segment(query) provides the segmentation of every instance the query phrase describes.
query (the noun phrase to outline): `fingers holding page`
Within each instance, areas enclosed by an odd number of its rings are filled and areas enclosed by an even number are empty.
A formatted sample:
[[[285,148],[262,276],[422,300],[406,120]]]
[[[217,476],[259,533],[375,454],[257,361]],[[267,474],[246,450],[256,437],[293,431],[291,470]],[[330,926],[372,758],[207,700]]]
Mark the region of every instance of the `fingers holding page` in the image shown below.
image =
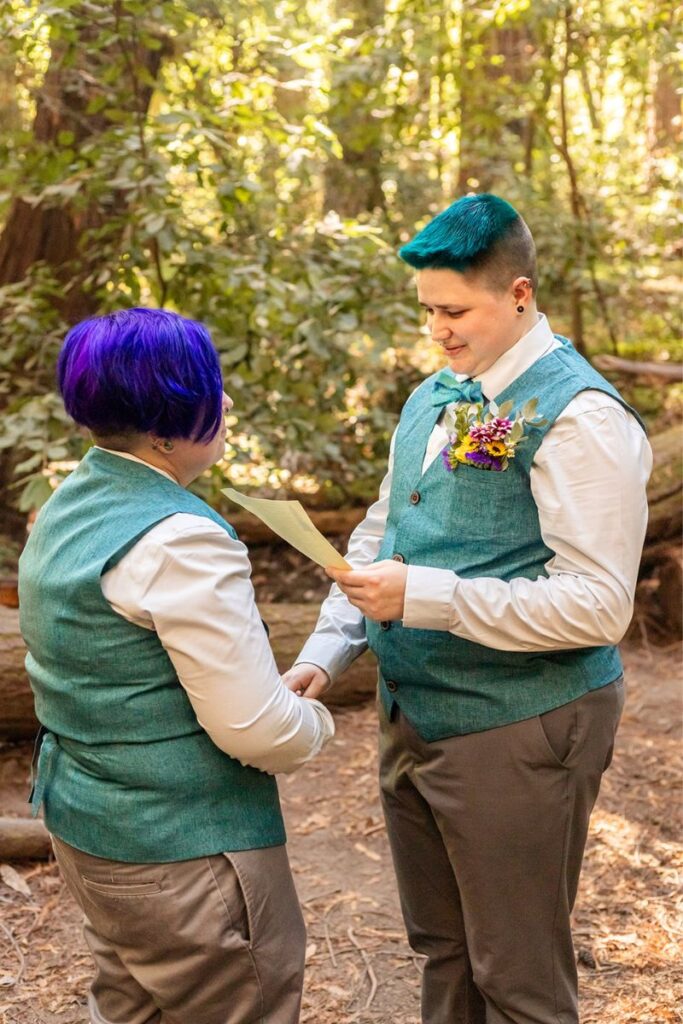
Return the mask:
[[[389,560],[383,560],[361,570],[347,571],[327,567],[326,572],[337,584],[352,604],[360,610],[368,617],[377,621],[402,619],[408,568],[405,564]]]

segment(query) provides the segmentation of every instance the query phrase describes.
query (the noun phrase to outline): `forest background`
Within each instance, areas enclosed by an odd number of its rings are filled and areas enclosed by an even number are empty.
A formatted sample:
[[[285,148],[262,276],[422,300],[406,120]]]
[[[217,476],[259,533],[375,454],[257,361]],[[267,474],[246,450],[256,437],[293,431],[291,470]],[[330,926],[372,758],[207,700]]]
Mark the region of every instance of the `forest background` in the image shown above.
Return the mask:
[[[55,390],[55,361],[67,327],[84,317],[134,305],[164,306],[206,323],[220,352],[227,390],[236,402],[225,460],[194,486],[235,522],[219,491],[226,481],[264,496],[299,496],[340,549],[377,489],[400,408],[412,388],[440,362],[418,309],[411,276],[396,249],[440,209],[467,192],[493,191],[515,204],[534,232],[539,254],[539,308],[615,383],[646,420],[655,453],[648,532],[631,631],[624,646],[630,688],[618,755],[605,781],[588,848],[576,933],[586,1024],[672,1024],[683,1020],[675,901],[681,852],[672,794],[680,778],[681,492],[683,255],[680,206],[681,48],[672,0],[279,0],[159,0],[0,0],[0,860],[21,863],[21,875],[0,862],[0,1016],[12,1024],[83,1024],[91,963],[80,937],[81,917],[58,877],[43,824],[27,818],[26,792],[36,724],[18,625],[16,562],[30,518],[87,448],[88,438],[67,419]],[[366,655],[329,694],[341,709],[337,737],[316,765],[282,787],[293,862],[310,934],[303,1023],[415,1024],[420,972],[405,943],[376,792],[374,709],[375,666]],[[288,668],[313,624],[330,581],[304,558],[240,528],[254,567],[253,582],[281,670]]]
[[[663,364],[680,361],[681,212],[675,201],[681,121],[674,4],[663,0],[506,0],[487,4],[425,0],[314,0],[179,2],[2,0],[0,34],[0,467],[5,521],[19,528],[89,443],[66,418],[55,392],[53,365],[67,326],[86,316],[132,305],[164,306],[206,322],[218,347],[236,414],[225,462],[199,482],[200,492],[216,505],[227,468],[233,483],[267,494],[303,494],[308,505],[331,508],[364,504],[375,494],[398,413],[407,395],[438,357],[424,333],[408,269],[396,256],[397,247],[454,198],[471,191],[492,191],[512,201],[531,225],[539,250],[541,310],[592,360],[604,355]],[[657,433],[680,418],[682,387],[674,378],[610,374]]]

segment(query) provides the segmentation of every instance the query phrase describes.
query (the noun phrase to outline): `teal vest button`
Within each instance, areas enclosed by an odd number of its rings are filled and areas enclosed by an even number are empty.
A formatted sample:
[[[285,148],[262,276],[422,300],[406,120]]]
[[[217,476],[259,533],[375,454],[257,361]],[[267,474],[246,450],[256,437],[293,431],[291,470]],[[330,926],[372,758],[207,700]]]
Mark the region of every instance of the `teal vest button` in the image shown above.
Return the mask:
[[[387,689],[392,693],[395,693],[398,689],[398,685],[395,681],[387,680],[385,684]]]
[[[400,563],[404,563],[405,559],[403,555],[399,553],[394,553],[392,556],[392,560],[393,560]]]
[[[420,491],[414,490],[410,495],[410,500],[411,504],[416,505],[420,502],[421,498]]]

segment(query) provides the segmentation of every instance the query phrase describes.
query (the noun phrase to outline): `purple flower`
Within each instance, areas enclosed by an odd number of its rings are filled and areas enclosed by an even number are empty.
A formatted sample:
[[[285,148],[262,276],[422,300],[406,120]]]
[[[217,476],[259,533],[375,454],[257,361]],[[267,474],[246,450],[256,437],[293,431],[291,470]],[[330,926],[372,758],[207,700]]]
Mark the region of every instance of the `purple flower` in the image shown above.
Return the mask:
[[[476,451],[467,453],[466,458],[470,461],[482,468],[497,471],[502,470],[502,459],[482,451]]]
[[[455,467],[458,464],[451,458],[452,446],[448,444],[441,452],[441,456],[447,470],[450,472],[454,471]]]

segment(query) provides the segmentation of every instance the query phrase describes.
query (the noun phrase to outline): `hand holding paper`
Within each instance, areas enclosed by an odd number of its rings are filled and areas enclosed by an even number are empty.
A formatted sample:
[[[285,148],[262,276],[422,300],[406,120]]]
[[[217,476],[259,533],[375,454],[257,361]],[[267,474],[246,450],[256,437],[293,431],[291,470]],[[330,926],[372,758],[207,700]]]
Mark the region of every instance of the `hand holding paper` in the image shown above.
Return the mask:
[[[299,501],[285,501],[248,497],[231,488],[224,488],[222,493],[239,505],[258,517],[279,536],[296,549],[324,568],[331,567],[351,571],[351,567],[314,525]]]
[[[376,621],[390,621],[403,619],[408,571],[407,565],[391,560],[384,560],[374,563],[363,569],[346,572],[329,567],[327,575],[334,580],[347,597],[350,603],[359,609],[366,617]]]

